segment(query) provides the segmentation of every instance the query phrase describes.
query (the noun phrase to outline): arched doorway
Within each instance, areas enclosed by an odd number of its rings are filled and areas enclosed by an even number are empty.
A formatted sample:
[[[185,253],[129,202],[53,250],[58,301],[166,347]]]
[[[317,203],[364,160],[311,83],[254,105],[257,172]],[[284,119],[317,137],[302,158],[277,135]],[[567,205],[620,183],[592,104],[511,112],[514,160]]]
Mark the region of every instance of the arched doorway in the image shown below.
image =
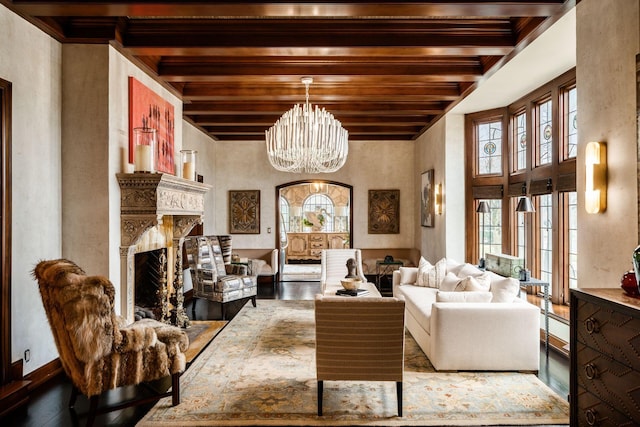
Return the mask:
[[[280,271],[285,272],[288,265],[320,265],[321,249],[352,248],[353,213],[352,209],[353,187],[343,183],[325,180],[302,180],[283,184],[276,187],[276,196],[277,232],[278,240],[276,244],[280,251]],[[282,280],[286,281],[286,274],[282,274]]]

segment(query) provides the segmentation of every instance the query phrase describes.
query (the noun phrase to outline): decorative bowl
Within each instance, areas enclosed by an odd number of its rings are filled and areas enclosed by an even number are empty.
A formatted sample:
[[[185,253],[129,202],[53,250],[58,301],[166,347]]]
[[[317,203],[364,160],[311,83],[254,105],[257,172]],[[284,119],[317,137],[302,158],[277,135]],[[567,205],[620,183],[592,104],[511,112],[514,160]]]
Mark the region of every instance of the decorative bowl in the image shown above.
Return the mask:
[[[622,277],[621,282],[622,288],[629,296],[638,298],[640,293],[636,279],[635,274],[633,270],[626,272]]]
[[[357,290],[362,282],[362,280],[357,278],[344,278],[346,279],[341,279],[341,283],[343,287],[347,290]]]

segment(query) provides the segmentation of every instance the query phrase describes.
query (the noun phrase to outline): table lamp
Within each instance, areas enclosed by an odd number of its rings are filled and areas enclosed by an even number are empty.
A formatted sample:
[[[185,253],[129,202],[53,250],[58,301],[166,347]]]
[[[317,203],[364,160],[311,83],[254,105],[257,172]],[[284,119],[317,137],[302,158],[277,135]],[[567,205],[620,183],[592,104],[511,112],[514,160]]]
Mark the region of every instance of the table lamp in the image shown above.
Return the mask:
[[[480,269],[485,267],[485,246],[484,237],[485,229],[484,231],[485,225],[485,214],[490,212],[490,208],[488,202],[484,201],[480,201],[477,207],[476,212],[482,214],[481,219],[482,217],[481,234],[481,256],[479,260],[479,265]]]

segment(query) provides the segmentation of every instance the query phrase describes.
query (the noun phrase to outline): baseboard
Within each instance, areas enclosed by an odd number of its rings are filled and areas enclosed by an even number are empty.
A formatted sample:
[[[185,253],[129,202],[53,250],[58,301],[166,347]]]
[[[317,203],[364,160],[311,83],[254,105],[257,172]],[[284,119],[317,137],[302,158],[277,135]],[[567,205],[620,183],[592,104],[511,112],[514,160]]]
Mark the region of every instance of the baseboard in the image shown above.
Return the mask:
[[[21,358],[20,360],[11,364],[9,372],[10,376],[9,382],[1,386],[0,387],[0,417],[1,417],[25,405],[29,402],[29,395],[32,388],[32,382],[23,378],[23,361]]]
[[[549,338],[549,348],[568,358],[569,356],[568,343],[550,333]],[[545,333],[544,329],[540,329],[540,336],[541,342],[545,343]]]
[[[32,384],[32,389],[39,387],[58,376],[63,374],[63,370],[59,359],[57,358],[35,370],[25,376],[25,379],[30,380]]]

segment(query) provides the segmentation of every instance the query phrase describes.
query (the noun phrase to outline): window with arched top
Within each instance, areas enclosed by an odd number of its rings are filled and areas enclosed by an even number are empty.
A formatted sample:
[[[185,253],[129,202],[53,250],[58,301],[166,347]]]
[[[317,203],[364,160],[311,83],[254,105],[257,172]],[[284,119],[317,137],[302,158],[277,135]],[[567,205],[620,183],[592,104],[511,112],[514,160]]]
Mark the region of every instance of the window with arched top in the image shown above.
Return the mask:
[[[320,221],[321,231],[334,232],[334,222],[335,208],[332,200],[327,194],[312,194],[303,201],[303,206],[304,223],[305,227],[311,227],[318,224],[313,222],[315,217]]]

